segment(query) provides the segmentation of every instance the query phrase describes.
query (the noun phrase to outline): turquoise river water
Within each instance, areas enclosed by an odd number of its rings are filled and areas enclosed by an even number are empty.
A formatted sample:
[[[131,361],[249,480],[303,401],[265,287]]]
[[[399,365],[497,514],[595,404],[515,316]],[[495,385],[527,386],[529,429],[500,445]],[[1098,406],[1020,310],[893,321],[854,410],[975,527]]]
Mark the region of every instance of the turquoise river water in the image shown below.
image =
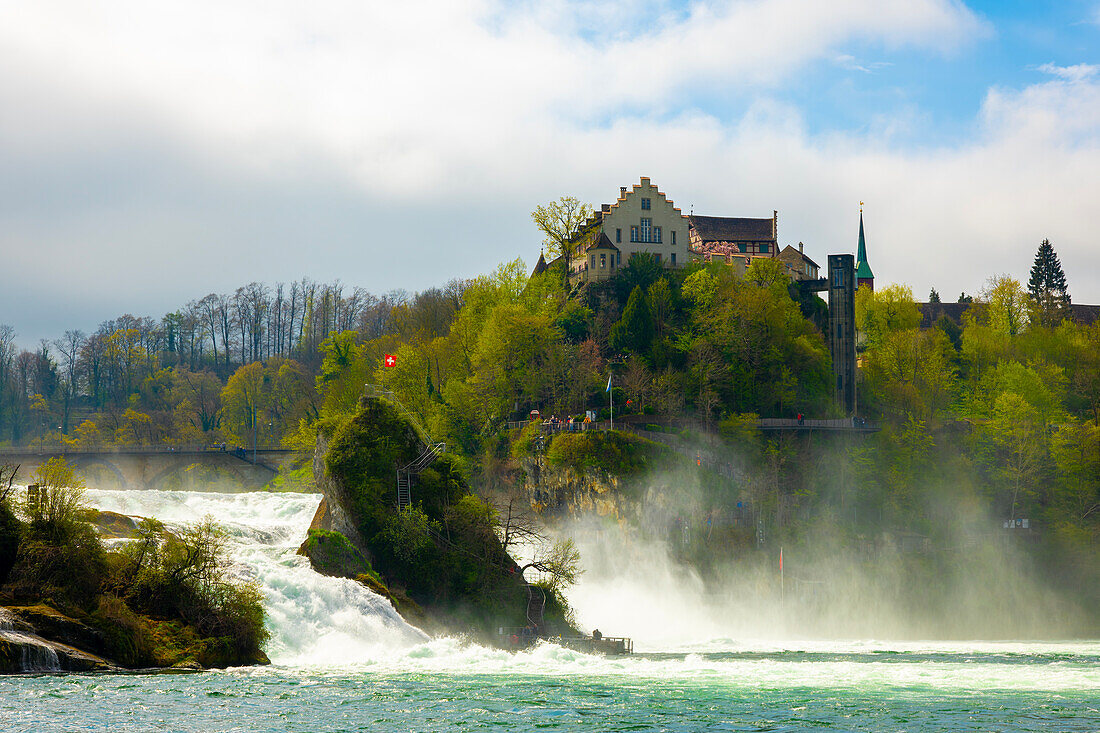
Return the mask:
[[[821,729],[844,731],[966,730],[971,731],[1100,731],[1100,642],[1019,642],[745,641],[722,638],[652,642],[636,637],[639,654],[621,658],[594,657],[546,644],[522,653],[509,653],[448,638],[431,639],[404,623],[387,602],[353,582],[317,576],[295,552],[320,497],[300,494],[222,494],[92,491],[89,498],[101,508],[173,522],[192,521],[210,513],[231,530],[237,572],[262,584],[271,631],[271,666],[199,673],[80,675],[42,671],[0,678],[0,731],[468,731],[479,730],[703,731],[779,731]]]

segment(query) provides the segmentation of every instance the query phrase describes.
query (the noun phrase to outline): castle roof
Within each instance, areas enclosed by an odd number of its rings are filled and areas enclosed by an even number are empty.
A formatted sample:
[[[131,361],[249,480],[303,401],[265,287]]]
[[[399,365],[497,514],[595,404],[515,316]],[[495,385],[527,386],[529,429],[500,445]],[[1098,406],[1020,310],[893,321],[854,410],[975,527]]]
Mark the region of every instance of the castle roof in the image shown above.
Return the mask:
[[[723,241],[774,241],[773,230],[773,219],[740,218],[691,215],[689,219],[689,224],[702,242]]]
[[[862,209],[861,207],[857,254],[856,261],[856,277],[857,281],[865,279],[873,279],[874,275],[867,261],[867,256]]]
[[[535,266],[533,271],[532,276],[540,274],[544,272],[548,269],[548,265],[545,259],[544,254],[540,252],[540,256],[538,261]]]
[[[618,252],[620,251],[618,247],[611,242],[606,233],[601,233],[600,237],[591,245],[588,247],[586,251],[591,251],[601,249],[606,249]]]
[[[790,245],[786,245],[781,251],[779,257],[782,259],[800,258],[814,267],[819,269],[819,265],[803,252]]]

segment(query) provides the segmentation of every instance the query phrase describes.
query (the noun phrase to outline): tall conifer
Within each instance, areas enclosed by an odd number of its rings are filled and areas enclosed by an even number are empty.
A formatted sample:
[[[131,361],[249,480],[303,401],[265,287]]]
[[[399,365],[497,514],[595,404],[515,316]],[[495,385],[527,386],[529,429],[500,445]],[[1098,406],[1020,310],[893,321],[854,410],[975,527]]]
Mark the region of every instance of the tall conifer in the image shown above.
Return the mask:
[[[1070,301],[1065,275],[1052,245],[1048,239],[1044,239],[1039,246],[1030,275],[1028,288],[1040,321],[1045,326],[1057,325],[1066,315]]]

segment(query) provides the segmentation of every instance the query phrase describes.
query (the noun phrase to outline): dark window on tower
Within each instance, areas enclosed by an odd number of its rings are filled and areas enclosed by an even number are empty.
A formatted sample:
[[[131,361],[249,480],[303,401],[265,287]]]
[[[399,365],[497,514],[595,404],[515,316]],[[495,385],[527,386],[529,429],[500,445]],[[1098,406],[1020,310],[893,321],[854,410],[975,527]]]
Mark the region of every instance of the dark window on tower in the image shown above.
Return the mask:
[[[673,267],[674,266],[676,265],[676,254],[671,252],[670,257],[670,263]]]
[[[638,226],[630,226],[630,242],[638,242]]]
[[[641,210],[651,210],[651,200],[648,198],[641,198]]]
[[[656,243],[661,243],[662,241],[661,227],[653,227],[653,237],[652,241]]]
[[[671,243],[674,247],[676,244],[676,231],[672,229],[671,234]]]
[[[616,231],[616,243],[621,243],[622,241],[622,235],[621,228],[617,228]]]

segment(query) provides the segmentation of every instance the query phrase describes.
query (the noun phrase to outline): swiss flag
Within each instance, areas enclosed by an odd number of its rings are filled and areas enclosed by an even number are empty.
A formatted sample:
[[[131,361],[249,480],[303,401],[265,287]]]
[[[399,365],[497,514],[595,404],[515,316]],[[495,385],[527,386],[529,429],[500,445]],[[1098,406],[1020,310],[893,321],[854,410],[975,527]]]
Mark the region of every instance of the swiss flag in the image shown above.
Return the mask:
[[[396,356],[389,354],[384,354],[384,367],[391,368],[396,366]]]

